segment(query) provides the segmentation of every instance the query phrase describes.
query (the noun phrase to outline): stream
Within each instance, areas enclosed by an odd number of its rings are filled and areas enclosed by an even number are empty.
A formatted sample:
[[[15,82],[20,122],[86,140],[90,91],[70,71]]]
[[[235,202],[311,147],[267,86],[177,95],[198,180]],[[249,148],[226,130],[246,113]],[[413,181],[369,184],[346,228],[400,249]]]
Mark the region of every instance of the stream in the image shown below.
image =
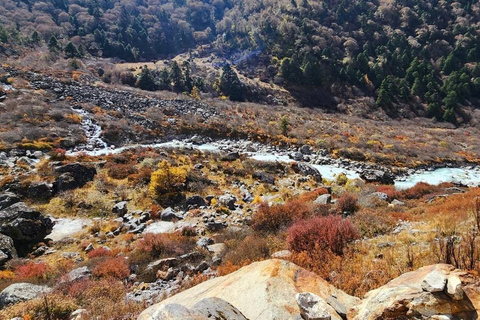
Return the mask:
[[[244,140],[235,141],[226,139],[213,141],[208,138],[195,136],[189,139],[171,141],[162,143],[140,144],[118,147],[110,146],[101,139],[102,129],[91,117],[87,111],[77,108],[71,108],[83,118],[81,124],[87,138],[86,144],[77,146],[74,150],[68,151],[67,155],[73,156],[83,153],[93,156],[121,153],[126,150],[142,147],[160,149],[179,149],[184,148],[212,152],[228,152],[237,151],[254,160],[263,161],[289,163],[294,161],[291,156],[296,150],[284,150],[276,147]],[[445,182],[449,182],[469,186],[480,186],[480,167],[476,166],[459,167],[418,170],[412,170],[410,174],[397,177],[394,182],[395,187],[400,190],[412,187],[419,182],[423,182],[435,185]],[[360,178],[362,167],[361,163],[357,163],[343,159],[335,159],[317,154],[313,154],[305,157],[306,162],[320,172],[325,179],[332,180],[339,174],[344,174],[350,179]]]

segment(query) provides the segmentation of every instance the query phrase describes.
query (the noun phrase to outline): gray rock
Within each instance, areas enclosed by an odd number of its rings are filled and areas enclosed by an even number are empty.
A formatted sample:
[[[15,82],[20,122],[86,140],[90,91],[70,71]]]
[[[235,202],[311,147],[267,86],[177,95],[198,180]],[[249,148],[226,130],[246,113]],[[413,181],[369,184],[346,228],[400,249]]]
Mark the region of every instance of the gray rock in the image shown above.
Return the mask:
[[[32,155],[33,155],[33,157],[37,159],[41,159],[43,156],[43,152],[41,151],[34,151]]]
[[[88,266],[78,268],[74,269],[67,274],[65,276],[60,282],[60,283],[77,281],[77,280],[81,280],[89,278],[91,276],[91,272]]]
[[[235,202],[237,201],[236,197],[230,194],[227,194],[220,196],[218,200],[220,204],[225,206],[229,209],[231,210],[235,210]]]
[[[394,175],[390,172],[385,170],[365,169],[360,175],[361,178],[367,182],[378,182],[384,184],[393,184],[394,182]]]
[[[319,205],[326,205],[331,203],[331,198],[333,197],[329,194],[324,194],[317,197],[317,199],[312,203]]]
[[[53,223],[50,218],[46,218],[39,212],[29,207],[24,202],[18,202],[0,211],[0,233],[9,236],[13,240],[16,250],[20,255],[24,255],[30,250],[32,246],[43,240],[47,235],[51,233],[53,227]]]
[[[9,237],[5,235],[1,234],[0,235],[0,251],[2,254],[2,258],[0,262],[0,265],[2,265],[7,261],[13,258],[18,258],[17,254],[16,249],[15,249],[13,240]]]
[[[62,191],[75,189],[84,186],[87,182],[92,181],[97,172],[93,166],[89,165],[85,165],[78,163],[72,163],[55,168],[55,171],[60,174],[57,178],[54,185],[54,189],[58,192]]]
[[[208,205],[207,204],[204,198],[198,195],[194,195],[189,197],[186,199],[186,207],[189,208],[196,208],[204,206]]]
[[[325,301],[329,305],[343,318],[341,319],[347,319],[347,316],[348,308],[335,297],[333,296],[328,296]]]
[[[304,155],[310,155],[312,154],[312,150],[310,146],[308,145],[303,145],[303,146],[299,148],[299,152],[300,152]]]
[[[206,237],[202,237],[204,238],[200,238],[196,243],[196,245],[203,248],[207,248],[207,246],[211,245],[215,242],[214,241],[212,238]]]
[[[115,204],[112,209],[112,213],[117,215],[118,217],[122,217],[126,215],[128,211],[127,204],[128,206],[128,202],[126,201],[122,201]]]
[[[19,302],[31,300],[40,296],[43,294],[51,292],[52,289],[46,286],[35,285],[28,283],[16,283],[9,286],[3,290],[0,294],[0,308],[3,308],[9,305],[19,303]]]
[[[446,283],[446,278],[444,274],[435,270],[427,274],[421,284],[423,290],[429,292],[440,292],[444,290]]]
[[[447,294],[454,300],[462,300],[464,296],[464,293],[462,283],[459,277],[455,276],[449,276],[447,279],[447,283],[446,290]]]
[[[76,310],[70,314],[69,320],[81,320],[88,319],[88,311],[85,309],[78,309]]]
[[[43,182],[38,182],[36,183],[32,183],[29,187],[27,192],[29,198],[40,200],[46,200],[50,199],[53,195],[53,189],[52,184],[50,184]]]
[[[209,298],[205,298],[196,303],[191,309],[192,312],[202,315],[206,319],[217,319],[240,320],[247,320],[247,318],[237,309],[225,300],[215,297],[211,297]]]
[[[261,171],[257,171],[253,173],[252,177],[257,180],[263,183],[274,184],[275,184],[275,177],[267,173]]]
[[[160,216],[163,221],[166,221],[179,220],[183,219],[183,216],[179,213],[175,211],[170,207],[168,207],[162,211]]]
[[[290,153],[289,157],[294,160],[297,161],[302,161],[303,159],[303,154],[300,152],[295,152],[291,154]]]
[[[274,252],[271,256],[271,258],[282,259],[288,260],[292,255],[292,252],[289,250],[282,250],[280,251]]]
[[[240,158],[240,156],[238,152],[232,152],[225,155],[220,159],[223,161],[234,161]]]
[[[396,199],[394,199],[390,204],[394,206],[404,206],[407,205],[403,202]]]
[[[312,293],[308,292],[303,292],[305,293],[300,293],[296,294],[296,299],[299,306],[301,310],[301,314],[304,320],[330,320],[331,316],[327,310],[328,307],[326,302],[318,296]]]
[[[303,175],[304,176],[312,176],[315,181],[317,182],[321,182],[322,180],[322,176],[318,169],[306,163],[300,162],[293,165],[293,167],[294,171]]]
[[[179,304],[169,304],[167,305],[162,305],[152,314],[151,319],[166,320],[170,319],[171,320],[204,320],[196,314],[185,307]]]
[[[0,210],[2,210],[18,202],[20,202],[20,198],[18,196],[11,192],[5,192],[0,195]]]
[[[388,195],[386,193],[380,192],[375,192],[368,195],[368,197],[372,199],[377,199],[383,201],[387,201],[388,199]]]

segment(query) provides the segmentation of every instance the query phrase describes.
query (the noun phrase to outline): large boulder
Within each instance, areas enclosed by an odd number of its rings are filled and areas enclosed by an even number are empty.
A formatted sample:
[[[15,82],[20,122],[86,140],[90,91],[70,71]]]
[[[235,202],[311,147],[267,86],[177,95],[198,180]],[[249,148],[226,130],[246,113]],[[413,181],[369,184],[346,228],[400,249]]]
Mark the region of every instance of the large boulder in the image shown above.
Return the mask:
[[[11,192],[5,192],[1,194],[0,195],[0,210],[2,210],[14,204],[15,203],[20,202],[20,198],[15,194]]]
[[[304,176],[312,176],[315,181],[317,182],[321,182],[322,180],[322,176],[319,170],[311,165],[308,164],[303,162],[293,163],[292,167],[295,172],[298,173],[302,174]]]
[[[21,255],[25,255],[30,250],[32,246],[43,240],[47,235],[51,233],[53,227],[53,223],[50,218],[46,218],[39,212],[29,207],[24,202],[18,202],[0,211],[0,233],[9,236],[13,240],[17,252]]]
[[[360,175],[361,179],[365,180],[367,182],[375,182],[383,184],[394,184],[394,182],[395,176],[390,172],[386,170],[367,169],[360,173]]]
[[[207,204],[204,198],[199,195],[195,195],[188,197],[186,200],[186,205],[187,209],[192,208],[198,208],[204,206],[208,205]]]
[[[3,266],[4,263],[13,258],[17,258],[17,254],[16,249],[15,249],[13,240],[9,237],[5,235],[1,234],[0,235],[0,266]]]
[[[43,294],[51,292],[51,288],[44,286],[37,285],[28,283],[16,283],[9,286],[3,290],[0,294],[0,309],[1,309],[9,305],[19,303],[19,302],[31,300],[41,296]]]
[[[90,165],[86,165],[78,163],[72,163],[57,167],[56,166],[55,170],[59,175],[56,180],[54,186],[57,192],[79,188],[84,186],[88,182],[93,180],[97,172],[95,168]]]
[[[446,264],[439,264],[424,267],[412,272],[406,273],[377,289],[367,293],[364,300],[348,312],[348,319],[359,320],[402,319],[431,319],[435,317],[457,319],[476,319],[480,308],[480,288],[476,279],[466,273]],[[450,285],[446,284],[451,281]]]
[[[335,296],[339,304],[343,305],[348,309],[356,303],[357,299],[332,286],[318,276],[288,261],[273,259],[264,261],[253,263],[231,274],[209,280],[169,298],[158,304],[154,305],[147,309],[139,316],[138,320],[157,319],[164,319],[155,316],[157,312],[167,305],[179,304],[191,310],[196,304],[206,298],[215,297],[224,300],[233,306],[247,318],[260,320],[281,319],[292,319],[299,318],[302,311],[297,303],[296,293],[310,292],[327,301],[329,297]],[[342,320],[341,316],[337,313],[333,307],[327,304],[325,308],[333,320]],[[182,319],[180,318],[164,318],[168,319]]]
[[[52,184],[50,184],[43,182],[35,182],[37,183],[32,183],[28,188],[28,197],[32,199],[43,200],[49,200],[53,195],[53,188]]]

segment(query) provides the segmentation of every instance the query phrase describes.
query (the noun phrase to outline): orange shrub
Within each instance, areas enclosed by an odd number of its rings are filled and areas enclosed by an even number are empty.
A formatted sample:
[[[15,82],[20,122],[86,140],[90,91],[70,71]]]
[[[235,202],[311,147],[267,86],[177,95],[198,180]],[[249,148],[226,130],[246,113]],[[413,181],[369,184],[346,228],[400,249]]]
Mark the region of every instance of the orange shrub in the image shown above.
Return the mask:
[[[271,206],[266,203],[261,203],[256,214],[252,217],[252,228],[257,231],[264,232],[276,232],[281,228],[290,226],[295,221],[307,218],[313,215],[313,211],[312,206],[298,199],[288,200],[285,204]]]
[[[99,277],[110,277],[120,279],[126,278],[130,275],[130,271],[127,263],[124,257],[108,257],[102,261],[97,264],[92,271],[92,275]]]
[[[331,216],[333,215],[325,217],[316,217],[311,219],[298,221],[288,229],[288,235],[287,239],[290,249],[297,252],[307,251],[308,252],[315,250],[317,248],[330,250],[334,253],[340,255],[342,254],[344,249],[349,242],[359,238],[359,233],[349,219],[343,219],[339,216]]]

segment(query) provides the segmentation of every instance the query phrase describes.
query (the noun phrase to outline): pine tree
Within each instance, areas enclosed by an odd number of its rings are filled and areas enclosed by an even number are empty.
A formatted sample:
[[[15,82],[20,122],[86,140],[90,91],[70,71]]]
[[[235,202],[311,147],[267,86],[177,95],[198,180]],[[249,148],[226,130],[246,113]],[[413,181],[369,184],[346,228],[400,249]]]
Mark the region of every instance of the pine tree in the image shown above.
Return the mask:
[[[35,44],[39,43],[41,40],[39,35],[37,31],[36,30],[32,33],[31,40],[33,44]]]
[[[0,25],[0,43],[6,43],[8,40],[8,34],[6,30]]]
[[[50,51],[53,52],[57,52],[60,48],[60,46],[56,37],[54,36],[56,35],[52,35],[50,39],[49,40],[48,46]]]
[[[154,77],[151,71],[148,67],[145,66],[142,70],[137,81],[137,82],[136,86],[143,90],[147,90],[152,91],[156,90],[156,86]]]
[[[378,91],[378,96],[376,102],[378,106],[382,108],[387,107],[391,105],[391,100],[390,93],[389,88],[390,90],[390,83],[389,78],[387,78],[383,80],[381,85]]]
[[[181,69],[176,61],[173,61],[170,72],[170,80],[172,81],[173,85],[173,90],[177,91],[181,91],[183,90],[184,82],[183,74]]]
[[[289,120],[287,116],[283,116],[280,121],[279,126],[280,129],[282,134],[285,136],[288,134],[289,128]]]
[[[223,94],[229,96],[230,100],[235,101],[244,101],[243,86],[238,77],[236,73],[228,63],[222,69],[222,74],[220,80],[220,89]]]
[[[65,46],[64,50],[66,58],[71,58],[78,57],[79,55],[79,53],[77,49],[73,44],[74,43],[70,42]]]

